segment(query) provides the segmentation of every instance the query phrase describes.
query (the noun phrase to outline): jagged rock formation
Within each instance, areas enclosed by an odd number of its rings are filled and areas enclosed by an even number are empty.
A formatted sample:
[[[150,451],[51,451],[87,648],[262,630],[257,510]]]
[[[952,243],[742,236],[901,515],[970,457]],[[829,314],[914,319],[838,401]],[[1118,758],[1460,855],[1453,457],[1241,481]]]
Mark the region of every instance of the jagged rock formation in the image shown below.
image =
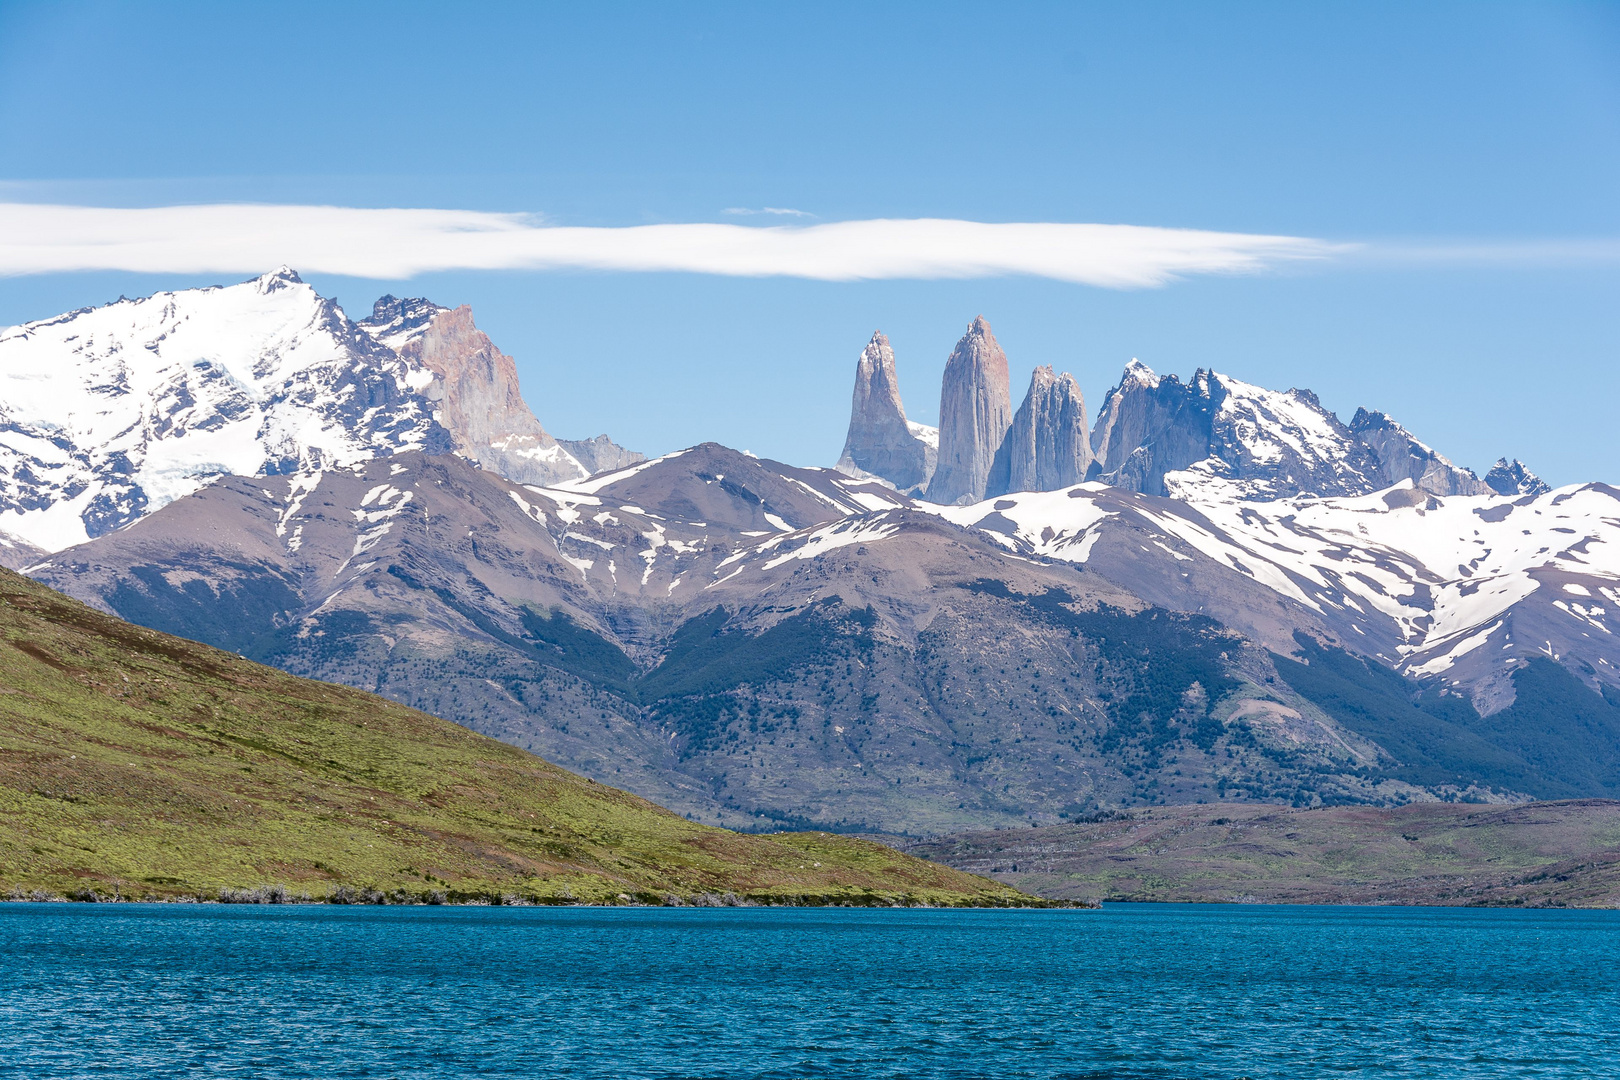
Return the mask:
[[[1471,470],[1454,466],[1449,460],[1418,440],[1401,425],[1383,413],[1362,408],[1357,410],[1348,428],[1356,439],[1373,450],[1379,466],[1375,479],[1383,486],[1391,486],[1410,479],[1418,487],[1437,495],[1464,495],[1487,494],[1491,489]]]
[[[585,477],[590,472],[548,433],[521,398],[515,365],[475,325],[470,307],[464,305],[452,310],[439,310],[421,330],[411,335],[397,350],[402,359],[420,364],[436,376],[426,393],[440,405],[439,419],[452,434],[457,452],[519,483],[546,485]]]
[[[1176,487],[1208,478],[1224,479],[1237,497],[1262,500],[1302,496],[1333,496],[1371,493],[1408,477],[1386,480],[1385,454],[1391,470],[1411,468],[1402,455],[1427,454],[1420,464],[1450,492],[1465,487],[1471,474],[1457,469],[1386,418],[1365,419],[1367,435],[1383,449],[1377,451],[1324,407],[1310,390],[1272,391],[1200,368],[1185,385],[1174,376],[1161,377],[1134,360],[1106,400],[1091,441],[1097,459],[1091,478],[1148,494],[1176,494]]]
[[[893,350],[883,332],[875,332],[858,359],[852,402],[851,419],[844,446],[836,468],[850,476],[879,478],[903,491],[915,491],[926,486],[934,470],[937,441],[933,446],[906,418],[899,391]]]
[[[1484,482],[1491,491],[1504,495],[1541,495],[1550,491],[1551,487],[1529,470],[1516,458],[1510,462],[1505,458],[1500,458],[1486,476]]]
[[[979,315],[959,341],[947,363],[942,381],[938,465],[926,491],[929,501],[961,505],[983,499],[993,460],[1012,422],[1007,359],[983,317]]]
[[[1174,375],[1162,378],[1134,358],[1123,372],[1120,382],[1106,397],[1090,439],[1095,461],[1090,478],[1149,494],[1164,494],[1163,477],[1167,472],[1183,470],[1209,456],[1213,429],[1213,403],[1205,396],[1197,395]]]
[[[993,463],[985,495],[990,496],[1016,491],[1048,491],[1068,487],[1083,481],[1093,460],[1082,391],[1074,378],[1067,372],[1057,375],[1049,365],[1034,370],[1029,390],[1016,414]]]
[[[559,444],[592,475],[624,468],[647,460],[644,454],[626,449],[613,442],[605,433],[583,440],[558,440]]]
[[[410,340],[422,334],[439,314],[449,310],[425,298],[397,298],[390,294],[386,294],[374,302],[372,315],[357,322],[357,326],[381,344],[396,352]]]

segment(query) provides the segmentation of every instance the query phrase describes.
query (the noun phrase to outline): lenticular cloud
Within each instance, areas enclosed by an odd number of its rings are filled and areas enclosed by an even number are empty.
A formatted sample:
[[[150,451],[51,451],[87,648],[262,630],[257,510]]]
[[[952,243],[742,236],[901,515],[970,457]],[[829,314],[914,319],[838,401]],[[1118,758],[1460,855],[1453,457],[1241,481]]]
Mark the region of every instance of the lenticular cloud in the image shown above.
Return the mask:
[[[480,269],[685,272],[748,277],[780,276],[830,281],[966,278],[1025,275],[1111,288],[1155,287],[1190,274],[1257,272],[1288,261],[1328,257],[1340,249],[1313,239],[1138,226],[1071,223],[989,223],[944,219],[878,219],[798,226],[749,226],[725,223],[662,224],[626,227],[550,226],[529,215],[429,209],[383,209],[278,205],[201,205],[148,208],[112,208],[0,203],[0,276],[104,269],[154,273],[255,272],[284,263],[311,272],[400,280],[431,271]]]

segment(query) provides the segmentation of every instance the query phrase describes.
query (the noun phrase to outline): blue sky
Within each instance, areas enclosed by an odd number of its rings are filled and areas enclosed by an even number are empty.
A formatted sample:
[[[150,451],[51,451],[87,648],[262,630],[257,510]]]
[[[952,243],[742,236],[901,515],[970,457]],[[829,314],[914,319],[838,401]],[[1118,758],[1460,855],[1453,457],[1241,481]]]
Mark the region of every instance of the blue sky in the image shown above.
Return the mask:
[[[708,438],[802,464],[831,463],[842,443],[854,358],[875,327],[894,341],[909,414],[932,422],[945,355],[975,314],[987,316],[1011,358],[1016,396],[1036,363],[1074,371],[1094,409],[1130,357],[1181,375],[1205,365],[1270,387],[1309,386],[1346,419],[1359,404],[1386,410],[1458,462],[1484,469],[1499,455],[1518,456],[1554,483],[1620,478],[1620,440],[1613,436],[1620,332],[1620,5],[706,5],[470,6],[29,4],[0,0],[0,201],[126,207],[231,202],[434,208],[532,214],[553,225],[768,224],[935,217],[987,222],[1093,222],[1284,235],[1363,245],[1357,254],[1123,291],[1024,275],[952,280],[827,281],[664,272],[435,270],[403,282],[304,271],[357,318],[384,291],[472,305],[480,325],[518,361],[526,396],[550,430],[572,438],[601,432],[655,454]],[[247,274],[84,271],[0,278],[0,323],[13,323],[128,294],[237,279]],[[793,208],[813,217],[727,214],[761,207]]]

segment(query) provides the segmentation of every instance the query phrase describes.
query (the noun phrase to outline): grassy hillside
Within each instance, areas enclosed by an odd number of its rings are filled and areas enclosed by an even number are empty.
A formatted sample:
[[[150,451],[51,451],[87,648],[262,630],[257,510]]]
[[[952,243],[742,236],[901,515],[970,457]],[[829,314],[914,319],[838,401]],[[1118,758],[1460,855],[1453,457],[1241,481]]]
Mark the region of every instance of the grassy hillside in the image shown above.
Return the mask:
[[[297,678],[210,648],[115,620],[11,572],[0,571],[0,895],[217,896],[221,891],[284,888],[292,895],[437,899],[518,898],[541,902],[698,901],[727,894],[763,902],[1017,904],[1030,901],[1010,887],[919,860],[859,839],[815,833],[748,836],[697,825],[637,797],[584,779],[502,743],[367,693]]]
[[[1245,902],[1620,907],[1620,802],[1601,799],[1511,805],[1421,803],[1395,808],[1349,807],[1306,809],[1248,805],[1214,805],[1146,810],[1104,821],[1030,829],[969,833],[909,846],[907,850],[1050,897],[1187,902]]]

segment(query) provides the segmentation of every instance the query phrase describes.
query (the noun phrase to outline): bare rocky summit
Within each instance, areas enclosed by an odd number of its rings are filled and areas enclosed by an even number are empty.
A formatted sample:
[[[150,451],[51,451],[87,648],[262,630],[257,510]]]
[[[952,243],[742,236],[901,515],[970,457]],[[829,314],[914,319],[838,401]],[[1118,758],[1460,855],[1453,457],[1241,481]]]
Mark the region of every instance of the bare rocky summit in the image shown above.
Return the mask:
[[[397,348],[401,358],[419,363],[436,376],[427,393],[439,405],[441,422],[451,432],[457,452],[519,483],[547,484],[586,477],[591,472],[546,432],[520,395],[515,365],[474,323],[470,307],[464,305],[452,310],[442,310]]]
[[[883,332],[875,332],[858,359],[849,428],[837,468],[850,476],[876,476],[904,491],[916,491],[926,486],[934,470],[935,448],[915,433],[904,412],[897,379],[894,353]]]
[[[993,460],[1012,422],[1007,359],[983,316],[978,316],[960,340],[946,364],[941,393],[938,463],[926,494],[930,501],[948,504],[970,503],[983,499]]]
[[[1510,462],[1502,457],[1486,475],[1485,482],[1491,491],[1504,495],[1528,495],[1535,496],[1547,493],[1552,488],[1516,459]]]
[[[559,444],[591,474],[619,470],[646,460],[645,454],[625,449],[618,445],[607,434],[601,434],[588,439],[579,440],[559,439]]]
[[[1077,381],[1067,372],[1057,375],[1049,365],[1035,368],[1028,393],[1015,416],[992,465],[985,495],[990,496],[1019,491],[1052,491],[1084,482],[1093,459],[1090,446],[1084,399]]]

